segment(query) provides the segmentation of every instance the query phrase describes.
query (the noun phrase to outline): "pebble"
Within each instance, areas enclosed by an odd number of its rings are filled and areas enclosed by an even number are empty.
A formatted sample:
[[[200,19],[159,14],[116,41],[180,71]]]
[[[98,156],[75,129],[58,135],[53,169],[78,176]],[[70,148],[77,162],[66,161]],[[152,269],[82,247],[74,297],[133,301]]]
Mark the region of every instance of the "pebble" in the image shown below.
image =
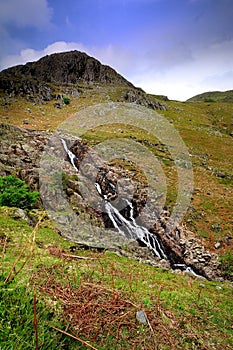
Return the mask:
[[[147,318],[144,311],[137,311],[136,314],[136,318],[139,322],[144,324],[147,323]]]

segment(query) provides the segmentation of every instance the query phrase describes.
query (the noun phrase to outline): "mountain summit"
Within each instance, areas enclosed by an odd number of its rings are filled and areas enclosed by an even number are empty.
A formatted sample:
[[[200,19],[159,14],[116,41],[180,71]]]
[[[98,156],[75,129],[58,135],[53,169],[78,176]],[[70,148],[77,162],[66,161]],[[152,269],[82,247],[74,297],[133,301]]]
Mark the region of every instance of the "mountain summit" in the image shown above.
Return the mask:
[[[111,93],[117,95],[116,100],[120,102],[134,102],[152,109],[165,109],[164,105],[155,98],[151,98],[141,89],[136,87],[113,69],[106,65],[101,64],[97,59],[89,56],[85,53],[77,51],[69,51],[71,52],[57,53],[46,56],[35,62],[31,62],[6,69],[0,72],[0,91],[3,95],[11,97],[20,96],[32,102],[41,103],[61,99],[64,95],[74,98],[83,94],[87,94],[91,90],[100,93],[101,89],[103,94]],[[106,96],[102,98],[106,99]]]
[[[97,59],[89,56],[85,53],[77,51],[69,51],[71,52],[57,53],[46,56],[35,62],[30,62],[24,65],[20,65],[3,70],[0,74],[0,80],[4,78],[9,79],[13,78],[32,79],[47,83],[73,84],[84,83],[96,83],[111,84],[132,87],[134,86],[119,74],[112,68],[106,65],[101,64]]]

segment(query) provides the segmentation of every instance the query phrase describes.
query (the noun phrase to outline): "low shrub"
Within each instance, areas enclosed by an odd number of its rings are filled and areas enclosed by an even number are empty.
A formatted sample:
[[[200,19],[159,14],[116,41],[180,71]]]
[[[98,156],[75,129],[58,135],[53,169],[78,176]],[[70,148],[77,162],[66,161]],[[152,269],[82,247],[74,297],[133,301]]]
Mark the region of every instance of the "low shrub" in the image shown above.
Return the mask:
[[[0,206],[17,207],[23,209],[32,209],[37,200],[39,196],[39,192],[34,191],[30,191],[29,186],[25,184],[25,181],[21,180],[13,175],[5,176],[0,177]]]
[[[64,105],[65,103],[66,105],[70,104],[70,98],[65,96],[63,98]]]

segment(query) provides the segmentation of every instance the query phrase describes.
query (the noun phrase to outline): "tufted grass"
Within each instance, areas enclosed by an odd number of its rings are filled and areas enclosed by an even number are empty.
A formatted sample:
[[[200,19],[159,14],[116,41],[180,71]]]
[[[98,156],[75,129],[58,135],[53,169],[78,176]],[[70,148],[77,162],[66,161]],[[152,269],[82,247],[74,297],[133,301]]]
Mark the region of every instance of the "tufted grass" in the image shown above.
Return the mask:
[[[101,253],[96,251],[78,249],[72,254],[69,249],[73,244],[59,236],[48,219],[44,218],[36,233],[34,243],[31,235],[32,229],[25,220],[14,218],[14,208],[1,207],[0,211],[1,263],[1,287],[0,310],[1,314],[0,333],[0,349],[36,349],[35,330],[33,323],[33,296],[37,296],[37,314],[39,343],[42,349],[86,349],[90,347],[54,329],[56,328],[78,337],[97,349],[204,349],[231,349],[232,339],[232,285],[227,282],[222,283],[192,280],[189,276],[150,266],[138,261],[106,251]],[[96,294],[99,299],[100,308],[97,315],[93,313],[93,324],[87,316],[92,302],[98,307],[95,299],[90,299],[83,307],[82,331],[77,331],[70,315],[66,311],[67,303],[77,303],[83,292]],[[149,329],[149,324],[139,324],[134,315],[140,310],[144,310],[153,330]],[[111,324],[108,330],[101,328],[102,318],[105,308],[109,309],[108,317]],[[91,331],[97,327],[103,332],[102,337],[94,337]],[[128,322],[118,334],[119,320],[126,318]],[[127,311],[117,314],[114,299],[119,308],[127,305]],[[80,257],[71,259],[61,254],[71,254]],[[15,267],[10,279],[6,282],[7,277],[15,263]],[[20,261],[14,263],[21,253]],[[137,335],[137,342],[131,335]],[[24,243],[28,243],[23,253]],[[23,264],[22,270],[16,274]]]

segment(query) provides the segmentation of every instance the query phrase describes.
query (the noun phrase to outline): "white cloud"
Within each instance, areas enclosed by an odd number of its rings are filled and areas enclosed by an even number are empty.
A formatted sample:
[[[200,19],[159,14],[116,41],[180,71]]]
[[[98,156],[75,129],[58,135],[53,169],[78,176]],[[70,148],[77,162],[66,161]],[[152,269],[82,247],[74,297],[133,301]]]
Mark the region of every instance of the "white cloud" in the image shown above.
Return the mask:
[[[219,90],[221,91],[233,89],[233,59],[233,41],[231,40],[197,50],[193,50],[191,59],[184,60],[180,65],[178,61],[174,66],[165,65],[164,69],[160,70],[155,67],[151,67],[142,75],[136,75],[130,79],[136,84],[140,86],[148,92],[167,95],[171,99],[185,100],[197,94],[207,91]]]
[[[12,24],[23,27],[31,25],[29,26],[37,27],[46,26],[50,24],[52,13],[52,9],[48,5],[47,0],[10,0],[4,1],[6,0],[0,0],[0,22],[3,24],[1,25],[14,23]]]
[[[21,50],[18,55],[10,55],[6,56],[0,60],[0,65],[1,69],[20,64],[25,64],[26,62],[35,61],[46,55],[54,53],[76,50],[84,52],[91,56],[96,58],[102,62],[100,63],[111,65],[113,68],[118,69],[124,74],[131,65],[132,67],[133,53],[127,50],[122,48],[109,45],[105,47],[94,47],[84,45],[81,43],[73,42],[69,42],[59,41],[47,46],[47,47],[42,50],[35,50],[30,48]]]
[[[36,61],[42,57],[56,52],[61,52],[75,50],[85,51],[85,47],[81,44],[77,43],[67,43],[62,41],[60,42],[56,42],[46,47],[45,49],[41,50],[36,50],[29,48],[21,50],[19,54],[17,55],[8,55],[4,57],[0,60],[0,65],[1,69],[4,69],[15,65],[24,64],[28,62]]]

